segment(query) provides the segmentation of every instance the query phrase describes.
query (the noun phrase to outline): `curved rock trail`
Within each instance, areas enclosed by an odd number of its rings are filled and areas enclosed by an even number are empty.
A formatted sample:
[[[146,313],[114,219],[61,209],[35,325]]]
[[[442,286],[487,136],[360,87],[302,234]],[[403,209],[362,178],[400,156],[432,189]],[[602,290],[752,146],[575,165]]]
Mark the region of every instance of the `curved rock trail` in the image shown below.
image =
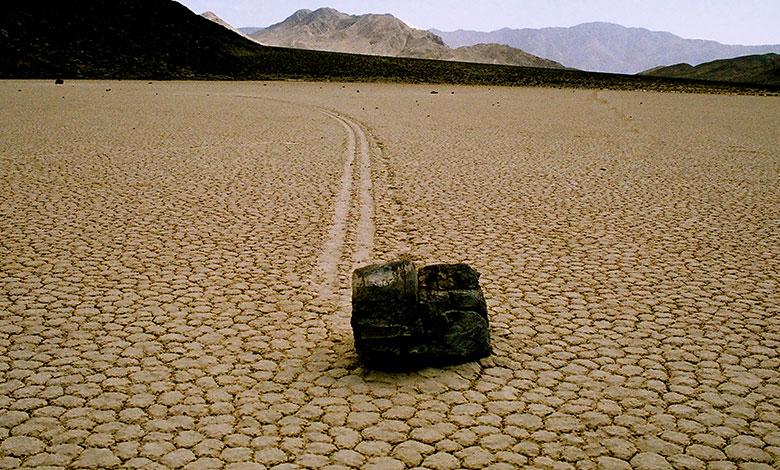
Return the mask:
[[[319,269],[321,276],[319,292],[326,299],[336,300],[340,304],[348,303],[348,295],[342,295],[349,287],[348,282],[340,282],[344,277],[348,281],[352,269],[365,264],[372,258],[374,240],[374,205],[372,190],[370,154],[368,140],[365,133],[358,124],[347,118],[329,111],[321,110],[322,113],[340,123],[347,132],[346,154],[340,188],[335,200],[333,216],[327,240],[324,245],[319,261]],[[347,256],[348,233],[350,222],[354,223],[355,236],[348,264],[351,268],[349,272],[340,272],[342,262]],[[354,201],[358,221],[350,220],[350,213]],[[358,180],[356,189],[354,179]]]
[[[368,263],[374,250],[374,204],[369,142],[365,133],[357,123],[341,114],[329,109],[315,107],[318,111],[341,124],[347,132],[346,152],[340,185],[334,204],[333,215],[328,232],[327,240],[323,245],[317,269],[319,276],[313,283],[322,298],[327,301],[332,301],[341,307],[348,307],[351,272],[355,268]],[[347,256],[347,247],[350,232],[354,232],[353,246],[346,265],[341,265]],[[269,100],[290,104],[288,101],[241,94],[232,96],[244,98]],[[353,202],[358,215],[354,226],[350,225]],[[345,266],[349,266],[349,270],[341,273]],[[355,191],[354,179],[359,180]],[[354,170],[357,161],[357,175]],[[342,317],[343,323],[347,317]]]

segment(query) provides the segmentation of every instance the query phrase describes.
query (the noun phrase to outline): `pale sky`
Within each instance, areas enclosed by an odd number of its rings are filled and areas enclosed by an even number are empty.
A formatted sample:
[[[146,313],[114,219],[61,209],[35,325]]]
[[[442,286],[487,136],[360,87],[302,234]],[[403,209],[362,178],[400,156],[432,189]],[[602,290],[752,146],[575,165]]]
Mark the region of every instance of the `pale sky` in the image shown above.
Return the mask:
[[[303,8],[314,10],[325,5],[349,14],[390,13],[411,26],[422,29],[434,28],[445,31],[460,29],[490,31],[506,27],[515,29],[557,26],[567,27],[586,22],[605,21],[629,27],[641,27],[657,31],[667,31],[685,38],[714,40],[727,44],[780,44],[780,0],[448,0],[177,0],[196,13],[212,11],[234,27],[262,27],[282,21],[296,11]]]

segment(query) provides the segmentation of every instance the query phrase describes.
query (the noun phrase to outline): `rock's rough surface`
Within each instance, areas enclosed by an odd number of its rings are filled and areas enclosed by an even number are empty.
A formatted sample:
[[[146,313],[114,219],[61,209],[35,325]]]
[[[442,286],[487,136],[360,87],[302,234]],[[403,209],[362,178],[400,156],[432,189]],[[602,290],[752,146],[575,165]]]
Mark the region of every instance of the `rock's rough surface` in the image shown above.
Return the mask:
[[[367,365],[383,368],[416,368],[428,365],[462,362],[488,356],[491,352],[486,303],[478,281],[480,274],[465,264],[443,264],[427,266],[418,271],[411,261],[399,261],[372,265],[355,270],[353,274],[353,301],[352,324],[357,352]]]
[[[415,340],[423,334],[422,320],[417,312],[417,270],[411,261],[399,261],[395,262],[368,266],[355,270],[352,281],[353,291],[353,311],[351,323],[355,339],[356,348],[367,363],[380,361],[384,358],[401,357],[415,345]]]

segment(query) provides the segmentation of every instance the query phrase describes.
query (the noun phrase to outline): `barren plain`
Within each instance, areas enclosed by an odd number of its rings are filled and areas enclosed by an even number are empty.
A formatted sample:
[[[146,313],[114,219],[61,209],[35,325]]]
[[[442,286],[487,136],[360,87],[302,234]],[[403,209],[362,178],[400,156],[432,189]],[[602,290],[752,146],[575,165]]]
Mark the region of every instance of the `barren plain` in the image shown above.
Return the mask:
[[[543,89],[335,83],[67,82],[2,81],[0,91],[0,468],[371,469],[771,469],[780,467],[780,103],[776,97]],[[477,363],[400,374],[366,370],[356,360],[349,326],[350,274],[354,266],[403,257],[423,263],[467,262],[479,271],[489,308],[494,355]]]

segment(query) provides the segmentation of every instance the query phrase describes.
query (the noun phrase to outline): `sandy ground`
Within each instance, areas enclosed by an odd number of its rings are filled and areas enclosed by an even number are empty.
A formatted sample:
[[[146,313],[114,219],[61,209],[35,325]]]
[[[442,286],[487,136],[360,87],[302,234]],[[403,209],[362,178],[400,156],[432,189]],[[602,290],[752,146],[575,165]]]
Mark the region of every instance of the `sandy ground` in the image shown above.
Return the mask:
[[[747,469],[780,468],[780,99],[776,98],[566,90],[394,85],[280,83],[7,82],[0,91],[0,468],[331,468]],[[349,325],[349,277],[354,266],[403,256],[425,263],[465,261],[480,271],[489,307],[495,355],[478,363],[396,374],[365,370],[356,362]]]

